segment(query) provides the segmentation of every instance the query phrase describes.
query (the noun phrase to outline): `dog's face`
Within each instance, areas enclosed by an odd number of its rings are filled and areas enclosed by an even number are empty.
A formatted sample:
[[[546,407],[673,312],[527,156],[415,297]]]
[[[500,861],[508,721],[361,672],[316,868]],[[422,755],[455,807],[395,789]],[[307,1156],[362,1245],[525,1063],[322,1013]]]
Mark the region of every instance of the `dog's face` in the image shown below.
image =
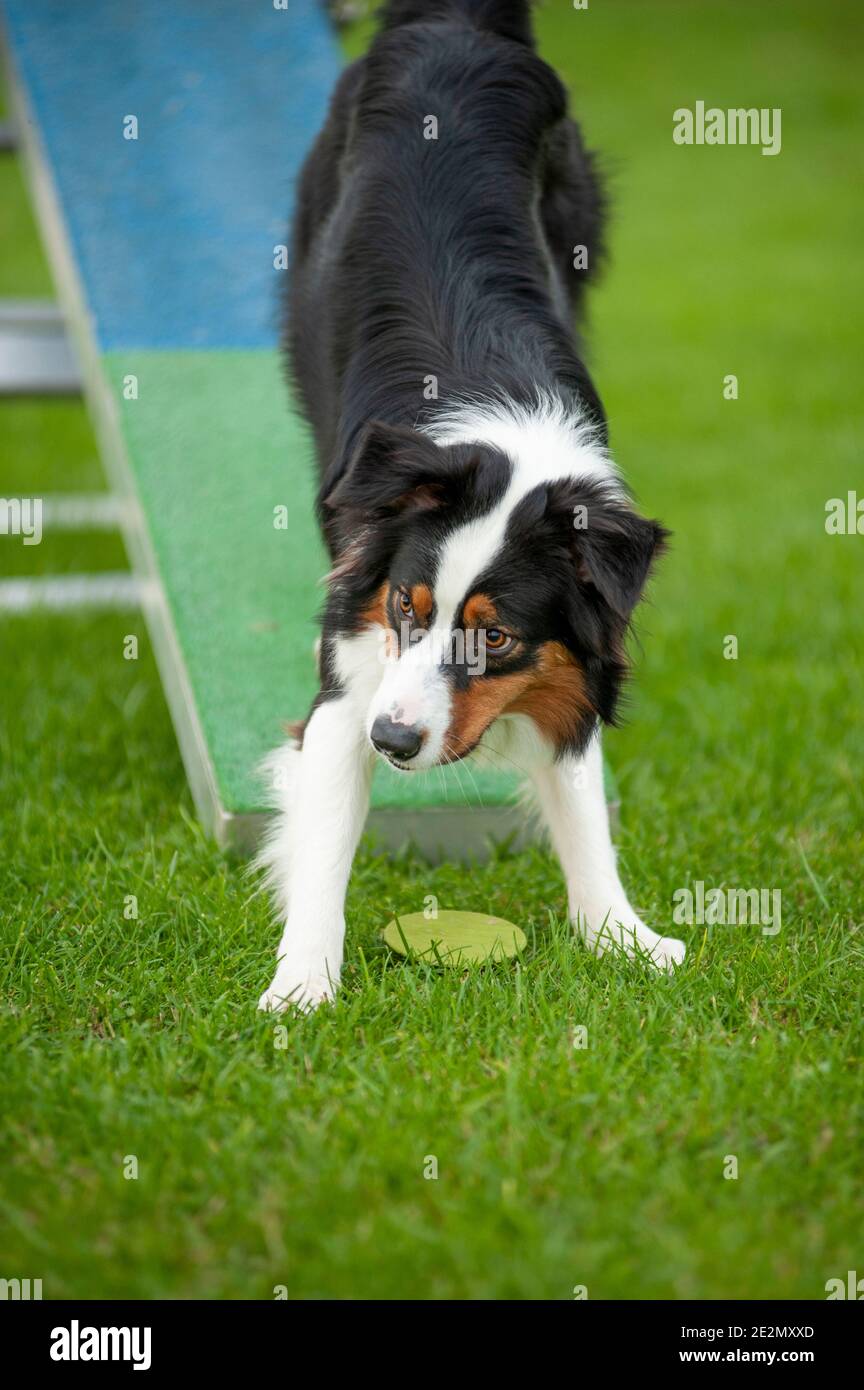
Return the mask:
[[[374,634],[380,673],[367,712],[367,734],[379,754],[402,771],[421,770],[460,759],[475,749],[492,724],[504,716],[526,715],[556,752],[583,748],[600,718],[611,723],[626,670],[623,643],[626,628],[664,534],[661,527],[636,515],[617,488],[596,479],[558,477],[542,482],[542,464],[526,479],[506,455],[484,445],[436,445],[425,435],[395,426],[370,425],[347,471],[326,503],[341,532],[340,560],[331,578],[330,620],[340,631]]]

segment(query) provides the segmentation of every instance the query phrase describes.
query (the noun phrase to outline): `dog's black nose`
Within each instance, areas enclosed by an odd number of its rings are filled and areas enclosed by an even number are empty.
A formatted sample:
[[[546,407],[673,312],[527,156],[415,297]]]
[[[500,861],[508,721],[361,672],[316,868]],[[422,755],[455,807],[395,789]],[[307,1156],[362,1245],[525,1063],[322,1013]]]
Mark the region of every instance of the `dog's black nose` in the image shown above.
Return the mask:
[[[410,761],[419,751],[423,742],[423,735],[416,727],[394,722],[388,715],[379,715],[373,723],[370,734],[371,741],[377,750],[387,755],[391,755],[401,761]]]

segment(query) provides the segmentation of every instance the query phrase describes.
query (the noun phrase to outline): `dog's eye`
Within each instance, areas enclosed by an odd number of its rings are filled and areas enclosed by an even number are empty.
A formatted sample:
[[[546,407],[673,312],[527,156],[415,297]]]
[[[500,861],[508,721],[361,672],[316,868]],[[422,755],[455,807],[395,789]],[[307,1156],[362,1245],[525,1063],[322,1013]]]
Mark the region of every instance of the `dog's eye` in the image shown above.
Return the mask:
[[[411,596],[405,589],[399,589],[398,602],[401,613],[406,617],[412,617],[414,613],[414,609]]]
[[[485,645],[488,650],[499,652],[503,651],[511,645],[513,640],[511,636],[502,630],[495,628],[490,628],[485,630]]]

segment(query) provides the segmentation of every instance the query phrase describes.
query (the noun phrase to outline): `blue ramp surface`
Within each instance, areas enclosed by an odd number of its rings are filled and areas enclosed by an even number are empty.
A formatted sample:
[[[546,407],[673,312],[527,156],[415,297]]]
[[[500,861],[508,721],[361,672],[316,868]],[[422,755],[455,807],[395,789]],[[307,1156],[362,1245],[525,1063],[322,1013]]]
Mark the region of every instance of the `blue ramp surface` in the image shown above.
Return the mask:
[[[15,64],[50,163],[72,250],[86,289],[98,345],[104,350],[128,346],[161,348],[266,347],[277,341],[272,248],[284,241],[291,213],[294,177],[325,115],[329,95],[340,70],[339,51],[319,0],[289,0],[287,11],[273,8],[272,0],[6,0],[2,7]],[[125,139],[129,115],[137,120],[137,139]]]

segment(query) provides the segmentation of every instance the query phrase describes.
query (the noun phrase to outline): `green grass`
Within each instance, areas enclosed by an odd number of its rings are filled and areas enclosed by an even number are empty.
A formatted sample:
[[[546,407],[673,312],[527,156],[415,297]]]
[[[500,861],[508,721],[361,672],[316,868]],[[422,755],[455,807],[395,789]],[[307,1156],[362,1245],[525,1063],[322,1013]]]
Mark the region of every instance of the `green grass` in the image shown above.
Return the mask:
[[[861,538],[825,535],[824,501],[861,484],[858,364],[860,196],[853,182],[861,115],[851,5],[613,3],[576,14],[557,0],[540,12],[544,49],[573,84],[576,108],[615,172],[613,265],[592,303],[592,353],[622,463],[647,507],[675,530],[675,542],[644,615],[628,726],[606,741],[622,789],[622,873],[649,921],[670,930],[673,892],[692,883],[782,890],[783,930],[682,928],[691,953],[674,981],[590,957],[570,941],[560,872],[539,849],[465,870],[363,851],[351,887],[345,984],[337,1007],[288,1023],[258,1016],[253,1005],[271,970],[275,933],[242,868],[223,859],[198,830],[144,628],[135,614],[0,623],[0,904],[6,951],[2,965],[0,1214],[3,1276],[42,1277],[46,1297],[268,1297],[282,1284],[292,1297],[567,1298],[582,1284],[593,1298],[814,1298],[861,1261],[862,702]],[[431,892],[446,906],[490,911],[520,922],[530,941],[519,965],[447,974],[390,956],[377,935],[394,911],[418,910]],[[0,405],[0,492],[80,486],[94,453],[77,416],[46,407]],[[752,149],[675,149],[670,111],[696,100],[783,107],[784,152],[772,161]],[[3,220],[0,261],[33,268],[33,247],[17,241],[21,207]],[[722,399],[726,373],[739,375],[740,399]],[[126,634],[140,636],[139,660],[122,659]],[[722,659],[725,635],[739,637],[738,661]],[[726,1155],[738,1157],[738,1180],[723,1179]],[[122,1176],[127,1155],[138,1157],[138,1180]],[[423,1178],[428,1155],[437,1157],[438,1181]]]
[[[105,571],[118,572],[128,568],[123,541],[118,533],[111,532],[89,531],[52,532],[48,530],[37,547],[33,547],[3,538],[4,543],[0,549],[0,578],[35,575],[95,573]]]
[[[2,425],[2,450],[0,454],[0,484],[6,497],[43,495],[48,493],[103,491],[105,484],[85,406],[80,400],[59,398],[35,399],[18,398],[0,401]],[[15,242],[6,242],[0,230],[0,245],[14,247]],[[0,155],[0,170],[4,160]]]

